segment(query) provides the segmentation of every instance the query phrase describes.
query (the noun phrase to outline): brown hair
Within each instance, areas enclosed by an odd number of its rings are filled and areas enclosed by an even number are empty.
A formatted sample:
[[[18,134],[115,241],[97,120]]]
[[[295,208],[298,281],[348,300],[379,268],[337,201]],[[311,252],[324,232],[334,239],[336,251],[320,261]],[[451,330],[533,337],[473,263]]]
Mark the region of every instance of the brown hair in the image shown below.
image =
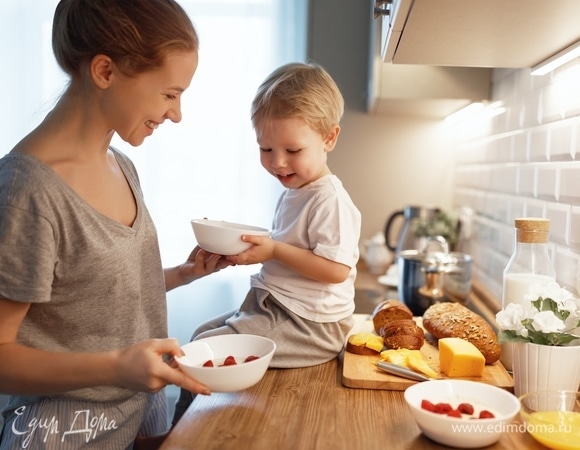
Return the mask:
[[[131,76],[160,67],[168,53],[174,51],[197,51],[199,43],[197,34],[191,21],[183,9],[173,0],[61,0],[56,8],[53,21],[52,40],[53,49],[57,62],[64,71],[71,76],[82,75],[84,68],[88,66],[95,55],[102,54],[109,56],[119,68],[124,75]]]
[[[344,111],[344,102],[341,92],[331,76],[320,66],[314,63],[290,63],[280,67],[272,72],[260,86],[252,103],[251,118],[254,128],[259,127],[266,119],[301,117],[314,130],[324,134],[328,133],[332,127],[339,124]]]

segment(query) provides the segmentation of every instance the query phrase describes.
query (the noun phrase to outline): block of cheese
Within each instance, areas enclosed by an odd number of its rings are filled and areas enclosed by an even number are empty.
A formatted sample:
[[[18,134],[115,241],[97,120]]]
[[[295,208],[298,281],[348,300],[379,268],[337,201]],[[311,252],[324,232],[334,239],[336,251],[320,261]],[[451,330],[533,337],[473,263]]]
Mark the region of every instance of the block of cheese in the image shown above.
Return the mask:
[[[482,353],[473,344],[466,340],[459,338],[449,337],[451,338],[443,338],[438,340],[440,370],[446,375],[450,377],[478,377],[482,376],[485,364],[485,359]]]

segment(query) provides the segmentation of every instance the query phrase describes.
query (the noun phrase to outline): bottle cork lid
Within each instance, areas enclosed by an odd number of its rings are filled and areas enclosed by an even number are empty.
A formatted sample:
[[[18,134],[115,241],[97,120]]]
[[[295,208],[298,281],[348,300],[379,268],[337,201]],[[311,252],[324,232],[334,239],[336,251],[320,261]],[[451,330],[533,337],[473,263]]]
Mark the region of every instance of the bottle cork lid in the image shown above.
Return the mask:
[[[547,243],[548,239],[550,224],[550,220],[543,218],[515,218],[515,227],[517,231],[517,241],[525,243]]]

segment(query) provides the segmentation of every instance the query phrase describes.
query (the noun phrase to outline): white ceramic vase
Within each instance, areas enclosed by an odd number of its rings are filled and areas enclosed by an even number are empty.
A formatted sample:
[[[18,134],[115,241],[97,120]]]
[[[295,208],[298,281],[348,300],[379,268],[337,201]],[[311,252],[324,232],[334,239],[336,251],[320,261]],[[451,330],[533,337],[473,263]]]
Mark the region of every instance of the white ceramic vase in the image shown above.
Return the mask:
[[[528,392],[546,390],[567,390],[578,391],[580,383],[580,346],[556,346],[540,345],[532,343],[514,343],[512,347],[512,366],[514,381],[514,394],[518,397]]]

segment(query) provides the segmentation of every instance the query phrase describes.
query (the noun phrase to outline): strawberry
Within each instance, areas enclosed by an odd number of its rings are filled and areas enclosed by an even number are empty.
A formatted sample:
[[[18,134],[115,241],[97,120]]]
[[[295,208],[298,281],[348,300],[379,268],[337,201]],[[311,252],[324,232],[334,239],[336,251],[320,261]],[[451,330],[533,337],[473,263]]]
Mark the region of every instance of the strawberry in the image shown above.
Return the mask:
[[[447,412],[447,416],[460,418],[462,417],[462,413],[457,409],[451,409],[451,410]]]
[[[225,359],[223,364],[221,365],[226,366],[235,365],[237,364],[235,358],[232,356],[227,356]]]
[[[434,412],[441,414],[446,414],[453,409],[451,405],[448,403],[440,403],[442,402],[435,404],[435,410]]]
[[[249,362],[254,360],[259,359],[259,357],[254,355],[250,355],[243,361],[245,362]]]
[[[203,367],[214,367],[213,361],[211,360],[206,361],[203,365]]]
[[[457,409],[463,414],[471,415],[474,413],[474,409],[472,405],[469,403],[460,403]]]
[[[479,417],[480,419],[495,418],[494,414],[487,410],[482,410],[479,415]]]
[[[431,402],[429,400],[425,400],[425,399],[421,401],[421,408],[431,412],[435,412],[435,405]]]

